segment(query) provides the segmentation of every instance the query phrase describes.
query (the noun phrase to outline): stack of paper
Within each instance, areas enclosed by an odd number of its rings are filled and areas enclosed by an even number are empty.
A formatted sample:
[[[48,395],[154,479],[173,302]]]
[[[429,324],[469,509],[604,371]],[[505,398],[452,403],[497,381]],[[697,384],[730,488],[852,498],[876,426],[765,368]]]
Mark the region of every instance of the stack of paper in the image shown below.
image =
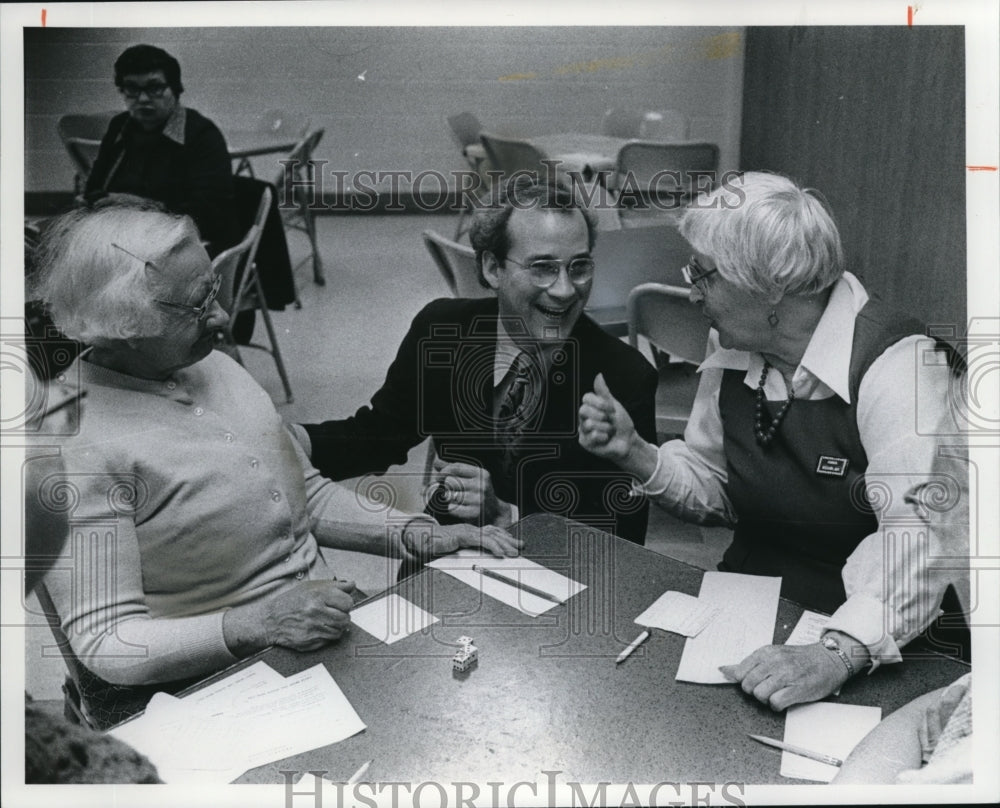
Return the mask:
[[[881,708],[824,702],[793,706],[787,710],[784,739],[786,743],[845,760],[854,748],[881,720]],[[826,782],[831,781],[838,771],[838,767],[785,751],[782,755],[780,774],[785,777]]]
[[[160,778],[167,783],[228,783],[251,768],[346,739],[366,727],[327,670],[320,664],[287,678],[260,661],[182,699],[157,692],[141,717],[112,730],[110,734],[142,752],[156,765]]]
[[[720,610],[718,614],[698,636],[688,638],[675,679],[681,681],[714,684],[722,684],[730,682],[719,670],[720,665],[737,664],[755,650],[772,643],[782,578],[709,571],[703,577],[699,598],[702,605]]]
[[[719,612],[718,608],[703,602],[695,597],[675,591],[667,591],[636,618],[634,622],[645,627],[653,627],[690,637],[697,636],[715,617]]]
[[[476,589],[531,616],[542,614],[584,590],[586,586],[526,558],[500,558],[470,550],[463,550],[435,560],[426,565],[438,569]],[[539,597],[517,586],[488,577],[473,569],[473,564],[502,574],[523,585],[550,594],[556,601]]]

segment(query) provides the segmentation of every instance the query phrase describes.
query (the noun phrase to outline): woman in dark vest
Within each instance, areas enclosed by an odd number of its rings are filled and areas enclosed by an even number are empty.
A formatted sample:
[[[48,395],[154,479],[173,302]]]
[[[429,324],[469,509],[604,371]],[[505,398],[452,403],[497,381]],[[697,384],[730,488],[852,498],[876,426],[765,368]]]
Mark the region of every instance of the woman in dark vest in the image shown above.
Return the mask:
[[[685,438],[656,447],[638,438],[626,414],[599,379],[581,407],[580,443],[591,452],[614,460],[641,481],[635,488],[685,521],[733,526],[735,535],[718,568],[725,571],[782,577],[781,595],[832,615],[821,641],[807,646],[766,646],[723,672],[773,709],[826,697],[856,672],[901,660],[899,649],[931,624],[953,572],[927,569],[928,531],[913,530],[914,516],[906,494],[929,479],[936,447],[936,427],[947,414],[953,376],[946,361],[926,361],[935,347],[919,322],[892,311],[868,294],[858,279],[846,270],[837,226],[817,194],[777,174],[748,172],[702,197],[686,210],[679,228],[694,250],[684,276],[713,329]]]

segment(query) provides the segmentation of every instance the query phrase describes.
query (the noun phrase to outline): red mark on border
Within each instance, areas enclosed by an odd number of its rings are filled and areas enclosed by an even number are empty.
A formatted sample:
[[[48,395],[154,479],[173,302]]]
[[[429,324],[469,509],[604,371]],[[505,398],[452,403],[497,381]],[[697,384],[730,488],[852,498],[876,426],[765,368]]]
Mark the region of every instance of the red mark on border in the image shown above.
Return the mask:
[[[46,24],[47,10],[43,8],[41,11],[41,26],[45,28]]]
[[[997,166],[976,166],[970,165],[966,167],[970,171],[995,171],[999,170]]]
[[[907,6],[907,25],[911,28],[913,24],[914,8],[913,6]]]

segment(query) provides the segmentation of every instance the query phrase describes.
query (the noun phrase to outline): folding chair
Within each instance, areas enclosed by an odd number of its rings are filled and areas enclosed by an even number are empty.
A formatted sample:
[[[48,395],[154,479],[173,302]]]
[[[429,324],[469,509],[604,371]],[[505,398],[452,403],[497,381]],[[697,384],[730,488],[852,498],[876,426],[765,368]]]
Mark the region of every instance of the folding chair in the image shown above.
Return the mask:
[[[639,138],[639,129],[643,113],[636,110],[623,107],[612,107],[607,110],[603,116],[601,130],[603,134],[614,137],[629,138]]]
[[[623,227],[641,226],[651,219],[655,221],[676,216],[696,190],[710,190],[714,185],[718,164],[718,148],[716,144],[704,142],[672,143],[637,141],[630,141],[622,146],[618,155],[615,179],[619,220]]]
[[[68,721],[84,724],[98,731],[103,731],[143,711],[154,694],[158,692],[176,693],[197,681],[198,677],[178,681],[142,686],[129,686],[110,683],[91,671],[82,662],[72,649],[68,638],[62,628],[59,616],[46,586],[43,581],[35,587],[34,592],[40,604],[67,669],[67,675],[62,687],[64,698],[64,716]]]
[[[486,172],[491,166],[479,137],[483,128],[477,117],[472,112],[463,112],[446,118],[453,137],[467,163],[477,174],[481,183],[487,183],[489,178]],[[459,219],[454,237],[456,241],[467,232],[469,221],[469,210],[464,205],[459,215]]]
[[[257,270],[255,260],[263,225],[271,204],[271,188],[264,188],[254,223],[241,242],[219,254],[213,261],[213,269],[223,277],[219,298],[219,302],[230,315],[224,334],[228,352],[243,365],[243,360],[233,332],[236,316],[240,311],[260,310],[268,335],[270,346],[250,342],[243,346],[265,351],[274,359],[284,390],[287,402],[293,402],[293,396],[264,293]]]
[[[478,269],[475,259],[475,252],[471,248],[447,239],[432,230],[422,232],[422,236],[426,247],[445,280],[453,297],[472,298],[488,297],[495,294],[491,288],[483,286],[479,281]]]
[[[705,357],[709,326],[698,306],[690,301],[688,289],[657,283],[644,283],[634,288],[628,298],[627,307],[629,341],[633,348],[638,348],[638,337],[642,336],[649,341],[660,376],[656,397],[656,420],[658,436],[682,434],[687,423],[698,386],[696,368]],[[673,361],[664,361],[667,355]]]
[[[312,260],[313,280],[317,285],[324,286],[326,281],[318,245],[314,211],[310,206],[310,201],[303,188],[295,183],[308,183],[313,177],[314,166],[311,161],[315,149],[323,137],[325,130],[320,128],[305,133],[289,154],[282,160],[283,164],[277,174],[274,183],[279,193],[279,209],[286,229],[305,233],[309,241],[310,253],[292,267],[293,274],[307,261]],[[301,307],[296,291],[296,307]]]
[[[269,136],[279,136],[285,134],[301,137],[307,133],[310,123],[310,119],[298,113],[292,113],[278,109],[272,109],[261,113],[253,130]],[[252,158],[244,156],[240,158],[233,173],[237,175],[255,177]]]
[[[70,114],[61,116],[57,124],[58,133],[72,161],[76,171],[74,182],[76,194],[82,193],[98,152],[100,144],[111,120],[115,113],[109,112],[88,114]]]

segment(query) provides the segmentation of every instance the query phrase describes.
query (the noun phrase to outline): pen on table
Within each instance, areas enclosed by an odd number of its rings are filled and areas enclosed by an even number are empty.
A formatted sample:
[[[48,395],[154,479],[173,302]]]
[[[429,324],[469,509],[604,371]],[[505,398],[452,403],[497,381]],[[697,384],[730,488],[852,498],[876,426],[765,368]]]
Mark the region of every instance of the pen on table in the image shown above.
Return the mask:
[[[842,760],[828,755],[790,744],[763,736],[752,734],[747,734],[753,739],[763,744],[770,746],[826,764],[839,767],[843,764]]]
[[[346,785],[352,785],[361,781],[361,778],[365,776],[373,760],[368,760],[360,766],[358,770],[346,781]]]
[[[648,628],[642,631],[616,658],[616,664],[619,664],[631,655],[635,650],[652,635]]]
[[[478,572],[483,575],[503,582],[516,587],[528,593],[557,604],[561,604],[563,601],[555,595],[522,582],[516,578],[510,577],[499,572],[479,565],[472,565],[472,570]]]

